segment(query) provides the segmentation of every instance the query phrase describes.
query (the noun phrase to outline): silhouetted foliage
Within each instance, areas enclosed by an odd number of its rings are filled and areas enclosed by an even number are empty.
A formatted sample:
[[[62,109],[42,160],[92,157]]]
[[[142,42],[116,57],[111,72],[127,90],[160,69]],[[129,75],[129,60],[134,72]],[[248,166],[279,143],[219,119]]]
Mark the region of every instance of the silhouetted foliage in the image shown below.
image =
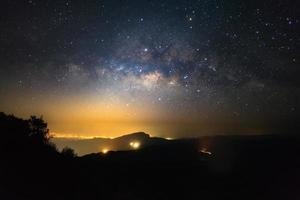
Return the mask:
[[[47,124],[42,117],[31,116],[29,120],[24,120],[16,117],[13,115],[7,115],[1,111],[0,116],[0,129],[3,134],[0,136],[2,137],[1,142],[1,146],[3,150],[8,152],[11,151],[16,151],[20,150],[25,151],[30,151],[38,153],[38,152],[46,149],[56,151],[56,146],[50,142],[49,128],[47,128]]]
[[[61,152],[62,154],[63,155],[67,157],[76,157],[77,156],[75,152],[72,148],[68,147],[64,147]]]
[[[48,144],[49,142],[50,137],[49,133],[49,129],[47,127],[47,123],[45,122],[44,121],[42,117],[38,118],[35,116],[31,116],[29,120],[28,119],[29,128],[30,126],[30,131],[29,136],[44,144]]]

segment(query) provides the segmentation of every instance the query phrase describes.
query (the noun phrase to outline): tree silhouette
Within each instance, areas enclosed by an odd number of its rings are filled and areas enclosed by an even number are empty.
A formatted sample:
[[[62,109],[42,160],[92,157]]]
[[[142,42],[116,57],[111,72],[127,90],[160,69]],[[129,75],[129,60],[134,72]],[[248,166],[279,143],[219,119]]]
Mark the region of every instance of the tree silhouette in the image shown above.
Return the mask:
[[[63,148],[61,152],[62,154],[63,155],[67,157],[76,157],[77,156],[75,152],[72,148],[66,146],[66,147]]]
[[[42,154],[42,152],[48,151],[49,153],[57,152],[56,148],[54,144],[50,142],[50,138],[49,129],[47,128],[47,124],[42,117],[31,116],[28,120],[23,120],[25,119],[18,118],[13,115],[7,115],[0,111],[0,128],[2,135],[1,134],[0,149],[8,154],[11,153],[26,152],[30,154]]]
[[[29,120],[28,121],[29,126],[30,130],[29,135],[31,137],[38,142],[40,142],[44,144],[49,144],[49,139],[51,138],[49,133],[49,129],[47,127],[47,123],[45,122],[44,121],[42,117],[38,118],[35,116],[31,116]]]

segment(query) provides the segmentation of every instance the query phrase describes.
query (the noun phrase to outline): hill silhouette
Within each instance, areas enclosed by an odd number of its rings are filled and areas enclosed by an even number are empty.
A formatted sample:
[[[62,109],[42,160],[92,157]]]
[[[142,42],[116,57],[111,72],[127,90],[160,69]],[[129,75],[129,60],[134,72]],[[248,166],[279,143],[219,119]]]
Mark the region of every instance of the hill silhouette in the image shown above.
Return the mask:
[[[103,150],[108,151],[119,151],[134,150],[133,143],[135,143],[139,146],[135,148],[142,148],[168,142],[169,141],[163,138],[154,137],[150,137],[150,135],[143,132],[134,133],[125,135],[111,139],[109,138],[94,138],[90,139],[62,138],[52,138],[52,140],[57,146],[60,150],[67,146],[76,150],[76,152],[79,156],[91,153],[102,152]]]
[[[76,156],[71,148],[64,148],[60,151],[51,142],[47,125],[42,118],[34,117],[24,120],[11,115],[0,113],[0,128],[1,132],[0,149],[1,156],[0,175],[0,199],[52,199],[128,199],[132,200],[141,199],[261,199],[300,199],[299,187],[300,183],[300,140],[299,136],[272,135],[258,136],[215,136],[190,139],[168,140],[153,138],[144,133],[136,133],[113,139],[114,142],[121,146],[137,140],[142,144],[141,148],[103,153],[94,153],[82,156]]]

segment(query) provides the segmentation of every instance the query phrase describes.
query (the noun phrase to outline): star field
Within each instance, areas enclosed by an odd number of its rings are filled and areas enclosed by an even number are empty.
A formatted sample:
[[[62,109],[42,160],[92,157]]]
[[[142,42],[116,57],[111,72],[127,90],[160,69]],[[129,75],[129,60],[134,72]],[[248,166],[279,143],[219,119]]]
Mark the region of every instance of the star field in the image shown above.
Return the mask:
[[[300,22],[299,3],[295,1],[219,1],[215,0],[181,1],[49,1],[17,1],[13,0],[1,2],[0,63],[0,84],[1,110],[23,116],[34,114],[44,115],[50,125],[50,129],[57,133],[85,135],[117,135],[129,131],[147,131],[155,135],[172,136],[194,136],[212,134],[237,134],[282,132],[287,130],[291,132],[297,131],[299,119],[299,98]]]

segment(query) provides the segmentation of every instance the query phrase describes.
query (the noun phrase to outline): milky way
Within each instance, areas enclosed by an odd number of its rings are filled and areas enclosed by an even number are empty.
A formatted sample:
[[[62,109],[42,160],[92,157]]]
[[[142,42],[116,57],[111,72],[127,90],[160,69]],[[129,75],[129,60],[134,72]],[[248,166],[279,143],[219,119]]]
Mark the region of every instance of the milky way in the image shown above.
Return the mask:
[[[299,4],[295,1],[218,1],[93,1],[12,1],[3,1],[1,8],[2,18],[1,22],[0,45],[1,56],[0,83],[1,110],[23,116],[33,114],[45,116],[54,132],[99,135],[115,135],[144,128],[154,134],[172,136],[187,136],[230,133],[237,134],[250,133],[293,132],[298,130],[299,114],[299,85],[300,26]],[[122,128],[111,130],[106,123],[122,123],[128,123],[128,127],[138,126],[132,129]],[[80,120],[80,129],[75,125]],[[97,122],[103,126],[97,127]]]

